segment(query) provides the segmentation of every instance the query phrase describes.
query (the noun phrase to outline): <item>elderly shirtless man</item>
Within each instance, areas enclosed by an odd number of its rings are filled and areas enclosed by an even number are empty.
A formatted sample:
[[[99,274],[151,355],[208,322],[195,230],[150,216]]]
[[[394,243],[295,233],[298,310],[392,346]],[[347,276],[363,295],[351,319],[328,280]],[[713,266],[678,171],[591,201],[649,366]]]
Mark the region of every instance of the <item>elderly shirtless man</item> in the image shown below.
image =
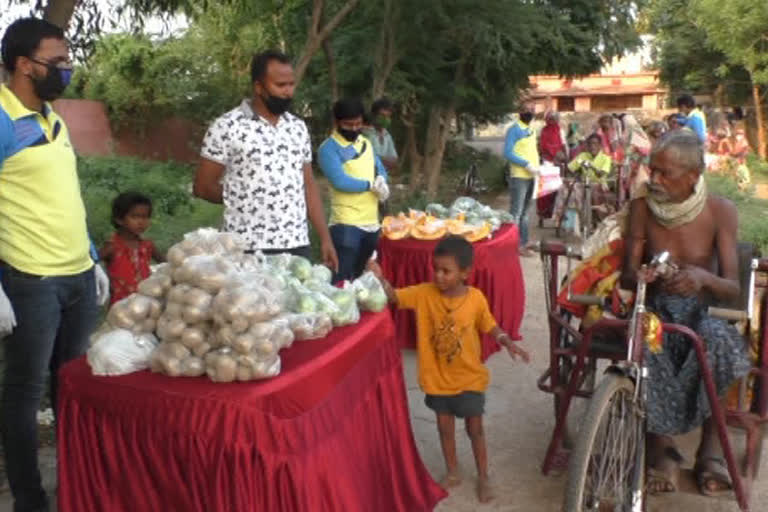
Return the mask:
[[[646,197],[633,200],[630,206],[630,224],[625,246],[626,250],[621,285],[630,288],[635,286],[638,269],[655,254],[667,250],[680,269],[665,280],[649,274],[648,306],[664,321],[687,325],[700,335],[705,342],[718,392],[721,396],[733,381],[746,374],[749,368],[746,342],[729,323],[707,316],[707,307],[717,301],[728,301],[739,296],[737,245],[737,212],[733,204],[726,199],[708,194],[702,174],[704,163],[701,145],[694,134],[681,131],[670,134],[654,147],[650,160],[651,177]],[[688,340],[678,335],[665,334],[662,353],[654,354],[646,351],[645,358],[649,370],[648,431],[648,487],[651,492],[675,492],[682,458],[670,436],[686,433],[702,425],[702,437],[696,457],[695,471],[700,491],[708,496],[730,489],[731,484],[717,436],[695,352]]]

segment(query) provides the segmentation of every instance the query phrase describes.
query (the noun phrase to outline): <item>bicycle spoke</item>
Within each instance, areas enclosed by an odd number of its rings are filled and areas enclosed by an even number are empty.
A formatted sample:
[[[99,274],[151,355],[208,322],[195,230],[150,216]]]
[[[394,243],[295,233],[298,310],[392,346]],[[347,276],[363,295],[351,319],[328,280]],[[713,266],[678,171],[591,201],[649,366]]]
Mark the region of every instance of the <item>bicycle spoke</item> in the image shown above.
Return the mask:
[[[641,422],[630,392],[622,391],[614,396],[598,430],[589,459],[588,471],[583,498],[583,511],[610,511],[621,512],[628,509],[631,504],[633,479],[638,446],[641,439],[640,434]]]

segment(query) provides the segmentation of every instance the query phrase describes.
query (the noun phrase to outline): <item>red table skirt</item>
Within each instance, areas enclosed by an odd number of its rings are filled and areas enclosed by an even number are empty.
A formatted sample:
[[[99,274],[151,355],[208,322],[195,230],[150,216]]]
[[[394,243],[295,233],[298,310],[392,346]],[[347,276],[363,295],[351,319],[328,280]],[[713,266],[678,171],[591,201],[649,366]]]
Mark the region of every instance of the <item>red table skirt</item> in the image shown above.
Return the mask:
[[[175,511],[422,511],[431,510],[446,493],[432,480],[418,454],[410,426],[401,360],[388,313],[365,315],[358,325],[335,330],[327,339],[299,342],[283,352],[283,374],[271,380],[249,383],[214,384],[205,378],[171,378],[145,371],[118,377],[93,377],[83,357],[70,363],[60,371],[60,408],[58,434],[59,508],[60,512]]]
[[[492,312],[500,327],[516,340],[521,339],[519,332],[525,305],[525,290],[518,249],[519,239],[517,225],[509,224],[499,229],[492,239],[474,243],[474,268],[468,283],[478,288],[485,294]],[[425,241],[413,239],[392,240],[382,237],[379,244],[379,258],[384,275],[394,287],[399,288],[417,284],[432,280],[433,273],[431,260],[433,251],[439,241]],[[411,311],[394,311],[397,342],[404,347],[416,347],[415,317]],[[490,336],[484,336],[482,340],[484,360],[500,348]]]

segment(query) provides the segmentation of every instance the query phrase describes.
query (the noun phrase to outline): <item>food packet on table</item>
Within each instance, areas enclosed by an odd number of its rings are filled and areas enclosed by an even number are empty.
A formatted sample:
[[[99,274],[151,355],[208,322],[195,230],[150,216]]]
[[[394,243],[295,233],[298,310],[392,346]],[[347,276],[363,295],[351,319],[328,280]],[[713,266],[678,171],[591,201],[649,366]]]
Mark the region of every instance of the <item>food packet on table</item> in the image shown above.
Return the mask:
[[[160,301],[154,298],[134,293],[112,305],[107,315],[107,321],[112,327],[130,330],[135,333],[151,333],[155,330],[157,320],[160,316],[162,311],[162,305]]]
[[[440,204],[436,203],[431,203],[426,206],[425,211],[428,214],[440,219],[444,219],[449,217],[449,209]]]
[[[158,344],[158,340],[154,335],[149,333],[135,334],[125,329],[113,329],[109,331],[102,331],[87,352],[87,360],[94,375],[104,375],[111,376],[127,374],[145,369],[149,366],[150,357],[153,351]]]
[[[150,357],[150,369],[154,372],[162,373],[172,377],[178,377],[182,376],[195,377],[205,374],[205,369],[203,357],[196,355],[186,347],[179,342],[163,342],[155,348]]]
[[[311,278],[313,269],[311,262],[305,258],[298,256],[292,256],[288,269],[294,277],[303,282]]]
[[[242,254],[245,248],[245,244],[241,237],[234,233],[220,232],[213,228],[201,228],[197,230],[184,235],[184,240],[174,245],[168,250],[167,257],[169,263],[173,266],[178,266],[182,265],[186,258],[197,255],[210,255],[233,256]]]
[[[221,289],[231,285],[236,278],[236,269],[234,265],[221,256],[211,255],[197,255],[186,258],[181,266],[178,266],[173,273],[173,280],[177,283],[183,283],[192,285],[202,289],[211,294],[216,294]]]
[[[251,354],[246,355],[237,353],[228,347],[208,353],[204,359],[207,376],[213,381],[218,382],[247,381],[272,377],[279,375],[280,371],[280,358],[276,355],[264,358]]]
[[[450,209],[453,217],[453,212],[458,213],[468,213],[478,208],[479,204],[476,200],[470,197],[460,197],[455,200]]]
[[[380,312],[386,308],[388,300],[382,284],[372,272],[366,271],[350,285],[355,294],[360,308],[364,311]]]
[[[324,313],[302,313],[298,314],[285,314],[278,317],[272,322],[279,326],[284,326],[291,330],[294,336],[294,339],[299,341],[322,338],[326,336],[333,329],[333,324],[330,316]]]

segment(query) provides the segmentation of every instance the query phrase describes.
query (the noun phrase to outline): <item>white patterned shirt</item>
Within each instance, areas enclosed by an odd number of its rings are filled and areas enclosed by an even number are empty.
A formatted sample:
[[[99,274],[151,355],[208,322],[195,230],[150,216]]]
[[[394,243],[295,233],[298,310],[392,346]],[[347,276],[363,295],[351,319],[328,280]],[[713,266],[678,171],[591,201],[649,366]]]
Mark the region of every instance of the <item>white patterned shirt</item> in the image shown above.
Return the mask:
[[[303,167],[312,160],[310,135],[304,121],[289,113],[282,114],[274,126],[252,110],[250,99],[245,99],[239,106],[216,119],[210,126],[203,141],[200,156],[226,166],[222,179],[224,214],[224,230],[241,234],[251,250],[268,249],[291,249],[309,245],[304,176]]]

